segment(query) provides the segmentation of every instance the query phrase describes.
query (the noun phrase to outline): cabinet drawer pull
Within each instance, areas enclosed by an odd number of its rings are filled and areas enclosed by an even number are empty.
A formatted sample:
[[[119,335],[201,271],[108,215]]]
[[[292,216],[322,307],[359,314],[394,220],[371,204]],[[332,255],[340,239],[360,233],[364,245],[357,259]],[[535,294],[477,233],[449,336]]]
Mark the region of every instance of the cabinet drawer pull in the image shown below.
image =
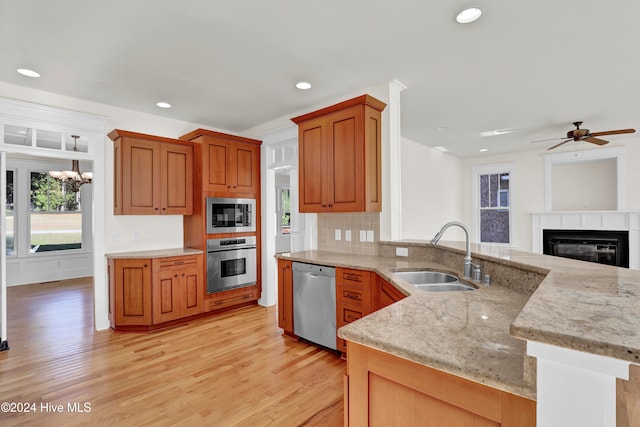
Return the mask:
[[[360,293],[344,291],[342,295],[346,298],[355,300],[362,301],[362,296]]]
[[[344,277],[345,280],[357,281],[360,282],[362,281],[362,277],[361,275],[351,274],[345,274]]]
[[[344,321],[349,323],[361,318],[362,314],[361,313],[349,310],[345,310],[344,315]]]

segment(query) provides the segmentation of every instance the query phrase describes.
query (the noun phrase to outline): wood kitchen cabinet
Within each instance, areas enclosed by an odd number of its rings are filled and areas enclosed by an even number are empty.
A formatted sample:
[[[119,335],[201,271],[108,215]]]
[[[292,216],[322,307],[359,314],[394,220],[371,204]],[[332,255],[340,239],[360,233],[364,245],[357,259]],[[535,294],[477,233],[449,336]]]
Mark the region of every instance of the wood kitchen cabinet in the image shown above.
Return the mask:
[[[336,322],[337,329],[360,318],[372,312],[371,295],[371,277],[376,275],[366,271],[342,268],[338,267],[336,270],[336,313],[337,317]],[[345,340],[337,337],[337,349],[345,354],[347,350]]]
[[[255,195],[260,192],[260,147],[261,141],[202,129],[198,129],[181,137],[181,139],[200,143],[197,147],[196,166],[199,170],[198,175],[202,177],[202,191],[215,192],[222,196],[233,196],[234,194]]]
[[[352,427],[364,426],[411,425],[431,426],[534,427],[536,423],[536,402],[531,400],[478,383],[358,344],[349,342],[349,353],[345,386],[345,425]]]
[[[285,334],[294,336],[293,329],[293,280],[292,263],[290,260],[278,259],[278,326],[284,330]]]
[[[406,295],[404,294],[393,285],[378,275],[375,275],[376,282],[374,286],[373,299],[374,311],[385,307],[406,297]]]
[[[380,212],[382,207],[381,192],[381,112],[387,105],[367,94],[293,119],[298,126],[299,140],[299,209],[300,213],[321,212]]]
[[[193,211],[193,145],[188,142],[116,129],[108,135],[114,142],[114,215],[155,215],[159,214],[178,215],[191,215]]]
[[[203,310],[204,284],[203,277],[203,253],[192,253],[174,256],[156,256],[148,252],[139,253],[140,257],[135,253],[109,255],[108,260],[109,290],[109,318],[112,329],[130,331],[148,331],[172,325],[201,314]]]
[[[115,329],[119,326],[131,326],[152,325],[151,278],[151,264],[150,259],[109,259],[108,263],[110,296],[109,313],[111,327]]]
[[[152,266],[153,281],[152,285],[153,301],[153,325],[198,314],[203,311],[204,286],[202,278],[202,255],[152,259]]]

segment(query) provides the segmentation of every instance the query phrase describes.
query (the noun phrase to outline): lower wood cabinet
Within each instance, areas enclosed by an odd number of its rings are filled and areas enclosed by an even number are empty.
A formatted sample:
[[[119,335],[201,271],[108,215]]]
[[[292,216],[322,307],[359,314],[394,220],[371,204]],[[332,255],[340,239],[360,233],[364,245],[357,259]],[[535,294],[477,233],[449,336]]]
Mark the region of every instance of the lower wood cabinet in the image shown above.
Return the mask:
[[[278,326],[283,329],[285,334],[294,336],[293,329],[293,280],[292,263],[290,260],[278,259]]]
[[[536,405],[534,401],[456,376],[367,347],[349,341],[349,353],[345,386],[345,424],[351,427],[366,426],[387,426],[391,425],[437,427],[441,426],[510,427],[534,427],[536,423]]]
[[[203,254],[191,254],[171,257],[147,258],[108,258],[109,290],[109,316],[111,327],[115,330],[151,330],[177,323],[192,316],[199,315],[203,310],[204,289],[203,274]]]
[[[153,324],[157,324],[199,314],[203,309],[203,303],[204,291],[201,277],[202,265],[202,256],[186,256],[184,257],[162,258],[152,260],[153,272],[152,271],[153,281],[152,289],[153,299]]]
[[[336,313],[337,317],[336,322],[337,329],[360,318],[372,312],[372,306],[371,277],[377,277],[373,272],[343,268],[338,267],[336,270]],[[337,337],[337,349],[345,354],[347,350],[345,340]]]

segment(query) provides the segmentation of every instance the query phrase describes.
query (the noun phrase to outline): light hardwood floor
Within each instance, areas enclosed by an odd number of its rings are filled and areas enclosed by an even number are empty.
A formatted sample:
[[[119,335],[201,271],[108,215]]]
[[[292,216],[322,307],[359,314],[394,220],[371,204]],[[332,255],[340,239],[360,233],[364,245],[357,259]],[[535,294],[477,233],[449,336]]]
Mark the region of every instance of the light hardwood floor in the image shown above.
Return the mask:
[[[9,341],[10,350],[0,353],[0,402],[9,402],[34,404],[36,411],[27,413],[0,412],[0,425],[86,426],[91,425],[162,426],[166,425],[253,426],[342,425],[343,377],[347,364],[333,353],[282,336],[277,324],[275,307],[254,306],[199,320],[190,324],[148,334],[93,331],[93,290],[90,278],[42,284],[13,287],[8,288]],[[78,404],[82,409],[86,401],[91,412],[70,412],[68,405]],[[63,413],[46,412],[43,405],[63,405]]]

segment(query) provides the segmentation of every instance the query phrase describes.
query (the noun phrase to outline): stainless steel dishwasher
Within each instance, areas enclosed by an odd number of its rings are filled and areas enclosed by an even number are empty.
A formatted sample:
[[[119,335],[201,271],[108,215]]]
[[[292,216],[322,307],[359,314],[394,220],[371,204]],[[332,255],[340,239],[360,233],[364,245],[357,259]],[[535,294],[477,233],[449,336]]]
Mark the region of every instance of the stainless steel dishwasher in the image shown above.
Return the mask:
[[[331,267],[293,262],[293,292],[294,332],[297,336],[312,342],[334,350],[337,350],[336,337],[336,297],[335,268]]]

